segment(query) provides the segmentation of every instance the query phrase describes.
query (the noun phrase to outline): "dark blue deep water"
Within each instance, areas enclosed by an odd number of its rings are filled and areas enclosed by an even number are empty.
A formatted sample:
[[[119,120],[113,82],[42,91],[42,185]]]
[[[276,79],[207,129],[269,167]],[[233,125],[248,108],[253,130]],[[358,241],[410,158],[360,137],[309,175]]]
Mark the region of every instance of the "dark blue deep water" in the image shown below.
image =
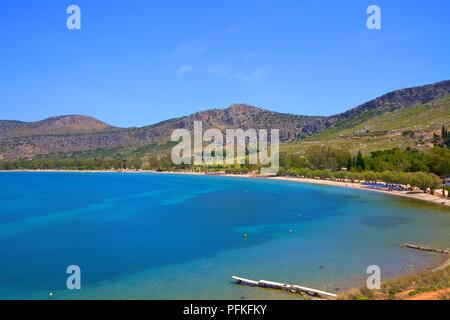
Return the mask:
[[[50,291],[54,293],[54,299],[227,299],[292,298],[287,294],[252,288],[242,288],[231,284],[231,275],[253,278],[295,283],[334,291],[363,283],[368,265],[380,265],[384,279],[438,263],[443,257],[403,249],[399,245],[406,242],[450,248],[450,210],[421,202],[357,190],[268,180],[203,176],[111,173],[0,173],[0,299],[47,299]],[[70,265],[80,265],[82,288],[79,292],[66,289],[66,268]]]

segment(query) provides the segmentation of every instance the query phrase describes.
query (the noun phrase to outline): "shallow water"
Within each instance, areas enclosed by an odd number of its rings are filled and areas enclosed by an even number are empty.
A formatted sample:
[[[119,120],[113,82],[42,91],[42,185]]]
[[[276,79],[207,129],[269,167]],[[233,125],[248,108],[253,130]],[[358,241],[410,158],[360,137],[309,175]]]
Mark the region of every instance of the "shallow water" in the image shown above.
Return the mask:
[[[399,245],[406,242],[445,248],[450,247],[450,209],[422,202],[358,190],[271,180],[181,175],[101,173],[0,173],[0,299],[46,299],[51,291],[55,298],[68,299],[236,299],[296,298],[288,294],[260,289],[234,286],[230,281],[233,275],[251,278],[294,283],[334,291],[361,284],[367,279],[366,270],[369,265],[380,265],[384,279],[439,263],[443,256],[404,249]],[[79,264],[82,274],[82,291],[66,290],[66,267]]]

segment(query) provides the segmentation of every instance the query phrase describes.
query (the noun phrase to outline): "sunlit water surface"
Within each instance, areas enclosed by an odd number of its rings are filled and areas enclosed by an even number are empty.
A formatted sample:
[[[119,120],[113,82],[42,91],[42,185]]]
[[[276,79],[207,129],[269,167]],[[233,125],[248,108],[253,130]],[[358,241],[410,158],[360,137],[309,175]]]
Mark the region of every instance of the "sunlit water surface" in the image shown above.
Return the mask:
[[[443,261],[443,256],[407,250],[399,246],[406,242],[445,248],[450,247],[450,210],[438,206],[376,193],[348,189],[269,180],[185,175],[98,173],[0,173],[0,299],[48,299],[50,291],[54,293],[53,299],[281,299],[298,298],[287,293],[254,288],[239,287],[231,283],[231,276],[236,275],[257,280],[261,279],[305,285],[334,292],[364,283],[368,265],[380,265],[384,279],[425,268]],[[77,264],[81,269],[82,290],[70,292],[66,287],[66,267]]]

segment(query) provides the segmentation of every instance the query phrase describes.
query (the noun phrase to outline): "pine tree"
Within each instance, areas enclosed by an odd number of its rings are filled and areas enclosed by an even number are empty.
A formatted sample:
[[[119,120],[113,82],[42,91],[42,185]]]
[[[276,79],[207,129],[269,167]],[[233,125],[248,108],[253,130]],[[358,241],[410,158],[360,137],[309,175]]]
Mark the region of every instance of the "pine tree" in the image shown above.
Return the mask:
[[[361,151],[359,151],[356,158],[356,167],[361,170],[365,170],[365,162],[363,157]]]
[[[353,157],[349,156],[347,159],[347,170],[349,170],[350,171],[353,166],[354,160],[353,162]]]

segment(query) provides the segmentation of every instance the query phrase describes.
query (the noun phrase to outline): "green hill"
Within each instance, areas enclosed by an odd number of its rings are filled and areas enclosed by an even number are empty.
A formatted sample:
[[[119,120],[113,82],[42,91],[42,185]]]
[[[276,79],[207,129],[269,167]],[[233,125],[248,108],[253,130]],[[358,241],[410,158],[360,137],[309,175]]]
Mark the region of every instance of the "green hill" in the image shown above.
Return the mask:
[[[425,149],[431,147],[434,133],[439,133],[443,125],[450,126],[450,94],[445,97],[434,100],[428,103],[408,107],[404,107],[378,115],[371,117],[364,121],[356,121],[352,124],[350,120],[343,125],[337,125],[322,132],[315,134],[296,143],[290,143],[283,145],[282,150],[292,152],[300,152],[306,148],[316,145],[326,145],[338,147],[348,150],[353,153],[360,151],[367,153],[377,150],[389,149],[396,147],[400,148],[413,147],[419,149]]]

